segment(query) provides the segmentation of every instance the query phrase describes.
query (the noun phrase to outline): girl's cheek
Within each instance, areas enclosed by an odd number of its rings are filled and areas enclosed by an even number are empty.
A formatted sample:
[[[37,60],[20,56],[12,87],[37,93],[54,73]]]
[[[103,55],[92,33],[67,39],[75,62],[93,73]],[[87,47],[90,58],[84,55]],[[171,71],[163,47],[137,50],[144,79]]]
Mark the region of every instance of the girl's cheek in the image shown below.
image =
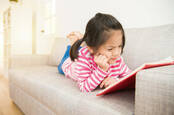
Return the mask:
[[[108,51],[99,51],[101,52],[96,52],[95,56],[96,55],[101,55],[106,56],[109,60],[112,56],[112,53]]]
[[[107,58],[111,58],[112,57],[112,53],[111,52],[107,52],[106,54]]]

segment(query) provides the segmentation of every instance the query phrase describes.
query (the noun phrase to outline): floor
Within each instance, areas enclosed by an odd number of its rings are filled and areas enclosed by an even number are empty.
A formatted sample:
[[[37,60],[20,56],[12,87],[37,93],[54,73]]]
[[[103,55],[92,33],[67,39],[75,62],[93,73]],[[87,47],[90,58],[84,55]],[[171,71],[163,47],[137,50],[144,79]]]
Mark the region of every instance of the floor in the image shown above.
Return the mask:
[[[6,78],[1,75],[0,76],[0,115],[23,115],[23,114],[19,109],[12,101],[9,96],[9,92],[8,81]]]

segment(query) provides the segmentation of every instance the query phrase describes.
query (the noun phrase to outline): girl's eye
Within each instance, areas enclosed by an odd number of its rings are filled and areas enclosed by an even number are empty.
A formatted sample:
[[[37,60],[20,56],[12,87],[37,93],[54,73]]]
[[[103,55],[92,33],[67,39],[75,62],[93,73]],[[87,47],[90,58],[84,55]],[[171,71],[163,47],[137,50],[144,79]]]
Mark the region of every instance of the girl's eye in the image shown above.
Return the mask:
[[[119,48],[122,48],[122,45],[120,45]]]
[[[113,49],[108,49],[110,51]]]

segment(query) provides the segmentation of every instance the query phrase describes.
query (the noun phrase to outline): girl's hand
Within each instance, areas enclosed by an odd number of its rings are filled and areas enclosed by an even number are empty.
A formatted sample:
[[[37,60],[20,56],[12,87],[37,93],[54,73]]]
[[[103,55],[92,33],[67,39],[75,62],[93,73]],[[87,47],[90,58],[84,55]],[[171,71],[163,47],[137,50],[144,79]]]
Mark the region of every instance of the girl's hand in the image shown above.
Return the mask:
[[[113,78],[108,77],[104,79],[100,85],[100,88],[104,88],[103,87],[105,88],[109,86],[117,81],[119,81]]]
[[[105,71],[107,71],[109,67],[108,60],[109,59],[105,57],[107,56],[99,55],[95,55],[94,58],[95,63],[102,69]]]

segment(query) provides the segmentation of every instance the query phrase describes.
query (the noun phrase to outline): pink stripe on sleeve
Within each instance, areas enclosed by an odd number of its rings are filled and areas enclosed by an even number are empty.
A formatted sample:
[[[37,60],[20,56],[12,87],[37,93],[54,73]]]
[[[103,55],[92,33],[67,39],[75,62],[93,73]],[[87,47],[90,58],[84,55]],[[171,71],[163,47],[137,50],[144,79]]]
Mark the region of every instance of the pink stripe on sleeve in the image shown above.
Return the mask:
[[[80,53],[80,56],[78,57],[77,62],[77,66],[75,70],[76,70],[77,78],[79,78],[78,81],[79,86],[81,91],[84,92],[82,91],[86,91],[90,92],[86,89],[89,89],[91,91],[95,89],[103,80],[106,77],[107,73],[108,72],[105,72],[99,68],[96,67],[96,68],[92,66],[90,66],[90,58],[87,58],[83,55],[81,55],[83,53]],[[85,77],[82,77],[86,74],[89,74]],[[82,51],[84,51],[83,49]]]
[[[121,63],[120,72],[120,77],[123,77],[130,73],[131,71],[128,67],[124,62],[123,58],[121,58],[121,62],[120,65]]]

